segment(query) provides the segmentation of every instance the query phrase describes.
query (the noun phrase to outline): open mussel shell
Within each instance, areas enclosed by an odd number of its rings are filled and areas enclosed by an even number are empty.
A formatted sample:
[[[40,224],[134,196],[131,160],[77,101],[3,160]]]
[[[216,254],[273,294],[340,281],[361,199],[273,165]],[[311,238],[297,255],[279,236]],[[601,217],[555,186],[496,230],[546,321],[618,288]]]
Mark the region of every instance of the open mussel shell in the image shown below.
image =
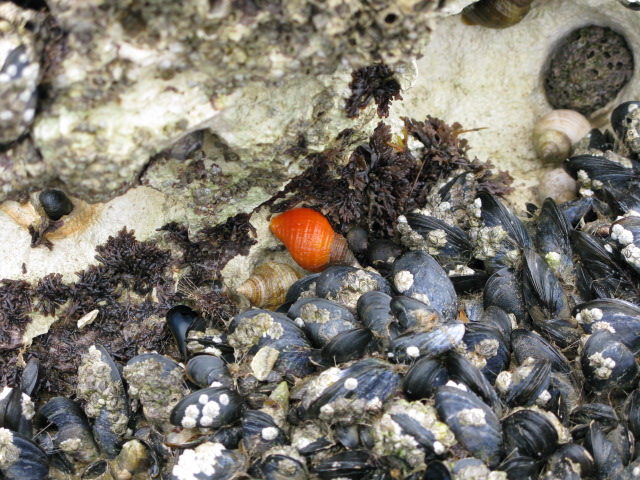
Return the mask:
[[[58,429],[53,438],[54,445],[62,451],[83,462],[89,462],[95,459],[98,455],[98,447],[94,440],[92,432],[85,414],[80,408],[76,402],[64,397],[55,397],[42,406],[39,411],[49,421],[55,425]]]
[[[616,339],[608,330],[596,330],[589,338],[583,348],[581,359],[582,368],[588,387],[595,392],[602,392],[630,388],[637,379],[639,369],[633,353],[621,342]]]
[[[612,239],[616,241],[621,248],[621,255],[625,262],[638,273],[640,273],[640,218],[636,216],[629,216],[617,220],[610,226],[610,235]]]
[[[437,218],[417,213],[410,213],[398,219],[397,229],[401,236],[401,240],[410,250],[423,250],[434,256],[440,264],[452,267],[458,264],[466,265],[472,258],[473,247],[467,235],[464,231]]]
[[[593,458],[589,452],[583,446],[573,443],[568,443],[559,446],[553,454],[549,458],[547,462],[547,473],[543,478],[547,479],[554,478],[564,479],[581,478],[590,478],[593,471]]]
[[[358,299],[365,293],[369,291],[381,291],[390,295],[392,293],[392,289],[388,281],[380,275],[374,272],[355,267],[347,266],[332,266],[321,273],[316,282],[316,296],[333,301],[342,305],[355,312]]]
[[[204,331],[204,319],[196,312],[189,307],[184,305],[177,305],[168,310],[165,317],[166,321],[183,358],[187,358],[187,350],[186,341],[187,335],[190,330],[199,330]]]
[[[400,257],[394,262],[393,271],[393,280],[396,290],[403,295],[411,297],[427,304],[436,310],[445,321],[456,320],[458,311],[458,305],[456,292],[450,279],[434,258],[425,252],[416,250],[408,252]]]
[[[428,330],[438,325],[444,323],[439,313],[431,306],[419,300],[403,295],[398,295],[391,299],[389,306],[398,323],[399,331],[404,332],[416,330]]]
[[[277,447],[267,452],[266,452],[260,465],[261,473],[265,480],[306,480],[308,477],[305,458],[298,453],[298,451],[290,447]]]
[[[209,387],[192,393],[181,399],[171,411],[170,418],[171,424],[188,428],[202,427],[211,428],[219,428],[229,424],[240,418],[243,404],[242,399],[235,391],[224,387]]]
[[[464,384],[468,389],[480,397],[485,403],[491,407],[496,414],[500,415],[502,411],[502,406],[495,390],[485,375],[464,356],[456,351],[450,351],[446,356],[445,363],[449,377],[453,381]]]
[[[556,348],[537,334],[524,329],[515,329],[512,333],[512,344],[513,352],[519,364],[522,364],[526,359],[530,357],[536,360],[549,362],[552,370],[570,377],[572,373],[571,365],[566,357]]]
[[[215,383],[228,388],[233,387],[233,381],[225,362],[218,357],[211,355],[196,355],[190,359],[186,366],[185,372],[188,379],[195,384],[202,388],[206,388],[211,386]]]
[[[505,371],[499,375],[496,381],[496,386],[500,391],[504,390],[504,400],[507,405],[511,407],[520,406],[530,406],[536,404],[544,393],[549,387],[550,380],[549,376],[551,369],[550,362],[537,360],[530,358],[512,372]]]
[[[442,456],[456,443],[454,434],[437,416],[436,410],[432,405],[419,402],[408,402],[402,399],[395,399],[386,406],[383,416],[376,419],[369,430],[372,434],[374,441],[373,451],[380,456],[392,456],[405,461],[411,469],[424,469],[426,462]]]
[[[0,471],[7,480],[44,480],[48,478],[49,466],[46,453],[32,441],[18,433],[4,428],[0,428],[0,456],[3,460],[0,464]]]
[[[503,443],[501,426],[494,412],[478,397],[474,394],[455,387],[443,386],[437,389],[435,395],[435,405],[440,417],[454,433],[457,439],[472,455],[477,457],[493,468],[497,465],[502,455]]]

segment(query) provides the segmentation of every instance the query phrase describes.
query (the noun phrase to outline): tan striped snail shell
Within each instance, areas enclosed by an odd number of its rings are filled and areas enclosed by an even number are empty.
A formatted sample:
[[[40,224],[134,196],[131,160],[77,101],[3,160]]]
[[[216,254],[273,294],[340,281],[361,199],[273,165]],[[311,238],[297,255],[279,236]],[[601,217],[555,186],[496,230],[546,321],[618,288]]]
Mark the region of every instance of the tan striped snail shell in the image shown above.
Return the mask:
[[[265,307],[276,306],[284,302],[287,290],[300,276],[293,268],[285,264],[273,262],[269,262],[256,268],[248,279],[235,290],[240,294],[247,298],[253,306],[260,307]]]
[[[533,132],[533,143],[536,153],[541,160],[548,163],[559,162],[567,158],[571,155],[573,145],[579,141],[591,131],[592,127],[588,119],[581,114],[572,110],[559,109],[551,111],[540,119],[535,126]]]
[[[463,22],[469,25],[480,25],[489,28],[493,28],[497,29],[506,28],[516,24],[522,20],[530,10],[533,0],[481,0],[466,7],[462,10],[462,18]]]

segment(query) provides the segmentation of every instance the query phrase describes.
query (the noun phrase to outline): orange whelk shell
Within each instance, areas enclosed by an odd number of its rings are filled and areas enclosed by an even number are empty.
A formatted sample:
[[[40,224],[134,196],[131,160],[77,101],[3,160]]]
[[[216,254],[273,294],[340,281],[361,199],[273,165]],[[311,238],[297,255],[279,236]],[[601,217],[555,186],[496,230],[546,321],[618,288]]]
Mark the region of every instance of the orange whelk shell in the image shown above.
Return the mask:
[[[285,264],[273,262],[269,262],[257,267],[246,281],[236,289],[236,292],[246,297],[253,306],[260,307],[265,307],[276,306],[284,303],[287,292],[289,288],[300,276],[293,268]]]
[[[335,233],[327,219],[321,214],[309,208],[295,208],[273,218],[270,224],[270,228],[274,235],[285,244],[293,259],[303,268],[312,272],[320,272],[332,265],[341,264],[356,264],[355,258],[349,249],[346,240],[342,235]]]

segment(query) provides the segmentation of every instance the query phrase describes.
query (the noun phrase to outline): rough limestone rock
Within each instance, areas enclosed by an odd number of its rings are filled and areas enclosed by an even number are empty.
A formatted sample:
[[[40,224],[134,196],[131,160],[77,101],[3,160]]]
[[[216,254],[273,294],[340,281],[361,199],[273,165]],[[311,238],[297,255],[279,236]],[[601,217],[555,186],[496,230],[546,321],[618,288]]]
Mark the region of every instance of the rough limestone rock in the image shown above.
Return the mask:
[[[208,0],[134,2],[123,0],[48,0],[49,11],[26,23],[23,15],[13,14],[14,31],[29,34],[42,53],[39,71],[42,92],[31,134],[21,142],[34,143],[41,157],[28,156],[33,148],[14,146],[4,152],[0,199],[18,197],[18,193],[58,185],[87,202],[105,202],[134,186],[151,157],[193,131],[207,129],[214,133],[226,151],[250,178],[276,177],[265,193],[268,199],[294,169],[296,157],[284,153],[303,142],[308,151],[320,150],[342,128],[359,126],[369,118],[339,120],[352,70],[381,60],[402,70],[426,49],[437,3],[419,0],[387,1],[330,0],[254,1]]]

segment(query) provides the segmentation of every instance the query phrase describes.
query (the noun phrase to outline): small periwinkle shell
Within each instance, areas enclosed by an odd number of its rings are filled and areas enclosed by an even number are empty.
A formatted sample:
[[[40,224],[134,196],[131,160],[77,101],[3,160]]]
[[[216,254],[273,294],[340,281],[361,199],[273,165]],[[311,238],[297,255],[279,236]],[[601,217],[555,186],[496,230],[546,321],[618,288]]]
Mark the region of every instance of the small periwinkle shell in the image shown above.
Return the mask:
[[[533,0],[481,0],[466,7],[462,12],[462,18],[464,22],[470,25],[480,25],[485,27],[499,29],[509,27],[516,24],[522,20],[530,10]]]
[[[249,300],[252,305],[260,308],[267,307],[276,306],[284,302],[288,289],[298,280],[299,276],[297,272],[291,267],[285,264],[273,262],[269,262],[256,268],[248,279],[241,285],[237,288],[237,292],[245,296]]]
[[[566,109],[558,109],[550,112],[543,116],[536,124],[533,131],[533,145],[537,155],[543,162],[556,163],[561,161],[570,156],[573,145],[589,133],[591,129],[591,125],[588,119],[581,114],[575,111]]]
[[[52,220],[55,221],[59,220],[62,216],[67,215],[73,210],[73,205],[70,199],[63,191],[55,189],[49,189],[41,192],[38,197],[39,202],[47,216]]]

